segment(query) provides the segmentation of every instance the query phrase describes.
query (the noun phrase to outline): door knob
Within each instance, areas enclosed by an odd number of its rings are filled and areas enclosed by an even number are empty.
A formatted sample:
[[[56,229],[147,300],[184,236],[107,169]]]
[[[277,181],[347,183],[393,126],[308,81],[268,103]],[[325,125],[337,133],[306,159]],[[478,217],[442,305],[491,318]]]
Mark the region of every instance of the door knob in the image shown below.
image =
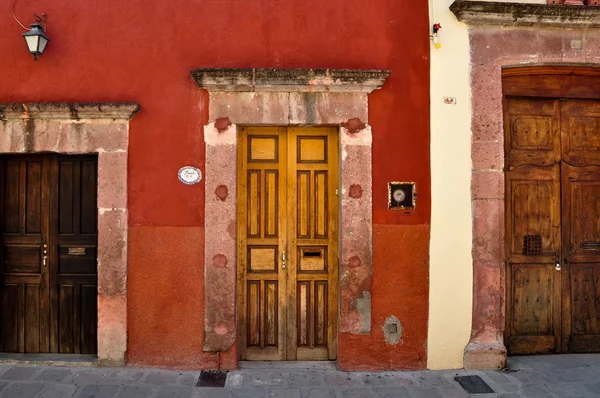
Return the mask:
[[[282,253],[282,264],[281,268],[284,269],[286,269],[286,265],[285,263],[286,259],[285,252],[284,250]]]
[[[561,265],[559,261],[557,259],[555,265],[555,270],[558,271],[562,270],[561,269]]]

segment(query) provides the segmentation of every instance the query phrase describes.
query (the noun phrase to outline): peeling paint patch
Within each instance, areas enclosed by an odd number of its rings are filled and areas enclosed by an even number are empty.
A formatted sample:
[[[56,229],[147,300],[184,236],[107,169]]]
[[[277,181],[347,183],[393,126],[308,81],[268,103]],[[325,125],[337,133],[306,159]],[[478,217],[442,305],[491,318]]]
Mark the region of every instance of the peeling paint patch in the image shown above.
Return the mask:
[[[362,324],[359,330],[358,329],[358,334],[369,333],[371,329],[371,291],[362,291],[362,297],[357,298],[355,302],[355,306],[362,319]]]
[[[401,340],[403,330],[402,325],[399,319],[396,316],[392,315],[386,319],[382,327],[386,343],[392,345],[397,345]]]
[[[353,184],[350,186],[349,195],[350,197],[356,199],[360,198],[362,196],[363,192],[361,185],[357,184]]]
[[[220,117],[215,120],[215,126],[218,132],[223,132],[227,130],[232,124],[232,123],[228,117]]]
[[[215,189],[215,193],[218,198],[222,201],[225,201],[228,195],[228,189],[226,185],[220,185]]]
[[[227,263],[228,263],[227,258],[225,255],[221,254],[218,254],[213,257],[213,265],[217,267],[226,267]]]
[[[353,256],[349,258],[348,266],[351,268],[359,267],[361,265],[361,261],[359,257],[357,256]]]
[[[347,129],[349,134],[354,134],[365,128],[367,126],[358,118],[351,118],[353,119],[349,119],[346,123],[342,123],[342,126]]]

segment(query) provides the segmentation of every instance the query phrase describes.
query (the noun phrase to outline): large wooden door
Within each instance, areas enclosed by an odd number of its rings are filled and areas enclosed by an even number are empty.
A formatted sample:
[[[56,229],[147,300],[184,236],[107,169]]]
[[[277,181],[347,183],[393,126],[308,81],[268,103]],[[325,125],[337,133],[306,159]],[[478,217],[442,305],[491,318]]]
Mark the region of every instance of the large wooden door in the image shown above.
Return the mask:
[[[335,359],[337,354],[337,261],[338,210],[337,191],[338,144],[336,128],[278,128],[250,127],[240,129],[238,163],[238,333],[241,359],[280,360]]]
[[[24,353],[96,353],[97,284],[96,257],[97,235],[96,216],[97,162],[95,156],[61,156],[48,154],[44,155],[10,156],[0,157],[0,296],[2,300],[0,315],[0,351]]]
[[[537,99],[507,99],[505,103],[506,188],[507,315],[506,338],[510,354],[562,352],[600,352],[600,155],[600,101]]]

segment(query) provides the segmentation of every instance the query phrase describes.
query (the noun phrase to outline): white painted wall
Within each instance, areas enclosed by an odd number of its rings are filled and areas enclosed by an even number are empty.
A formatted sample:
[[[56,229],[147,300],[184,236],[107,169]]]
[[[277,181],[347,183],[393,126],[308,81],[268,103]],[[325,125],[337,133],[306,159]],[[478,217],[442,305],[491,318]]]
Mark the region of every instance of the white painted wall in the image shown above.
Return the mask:
[[[448,8],[454,0],[430,0],[430,12],[433,16],[435,6],[435,21],[443,25],[439,33],[439,39],[442,46],[439,50],[431,44],[431,152],[432,208],[430,258],[430,298],[428,344],[428,369],[462,368],[464,349],[469,340],[471,329],[472,303],[472,259],[471,254],[472,222],[470,188],[471,170],[470,98],[468,33],[466,25],[457,21]],[[457,105],[445,105],[442,97],[455,97]]]

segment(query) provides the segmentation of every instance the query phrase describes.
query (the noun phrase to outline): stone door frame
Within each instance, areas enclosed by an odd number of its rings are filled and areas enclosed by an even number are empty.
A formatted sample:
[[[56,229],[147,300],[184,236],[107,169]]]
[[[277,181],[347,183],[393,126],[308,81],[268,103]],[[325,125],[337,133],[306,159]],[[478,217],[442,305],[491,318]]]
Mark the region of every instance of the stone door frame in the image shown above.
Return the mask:
[[[574,65],[600,67],[600,30],[592,29],[600,26],[600,7],[548,6],[544,4],[499,3],[464,0],[457,0],[449,7],[459,20],[469,24],[471,100],[472,166],[471,193],[473,217],[473,305],[471,338],[465,349],[464,367],[468,369],[501,368],[505,366],[507,354],[503,339],[505,324],[505,191],[502,71],[512,67],[548,65]],[[507,46],[501,43],[512,43]]]
[[[46,152],[65,154],[98,154],[97,202],[98,210],[98,251],[97,256],[98,294],[98,362],[104,365],[124,365],[126,361],[127,345],[127,238],[128,234],[127,169],[129,138],[129,121],[140,107],[133,103],[31,103],[17,104],[0,104],[0,154],[32,154]]]
[[[236,311],[237,239],[237,127],[242,125],[261,126],[339,126],[340,145],[340,237],[339,271],[340,280],[338,333],[367,334],[371,332],[372,204],[372,135],[368,120],[368,93],[382,87],[390,71],[380,70],[286,69],[197,69],[191,75],[199,87],[209,91],[209,123],[203,128],[206,147],[205,176],[205,318],[204,352],[225,352],[235,344],[237,327]]]

